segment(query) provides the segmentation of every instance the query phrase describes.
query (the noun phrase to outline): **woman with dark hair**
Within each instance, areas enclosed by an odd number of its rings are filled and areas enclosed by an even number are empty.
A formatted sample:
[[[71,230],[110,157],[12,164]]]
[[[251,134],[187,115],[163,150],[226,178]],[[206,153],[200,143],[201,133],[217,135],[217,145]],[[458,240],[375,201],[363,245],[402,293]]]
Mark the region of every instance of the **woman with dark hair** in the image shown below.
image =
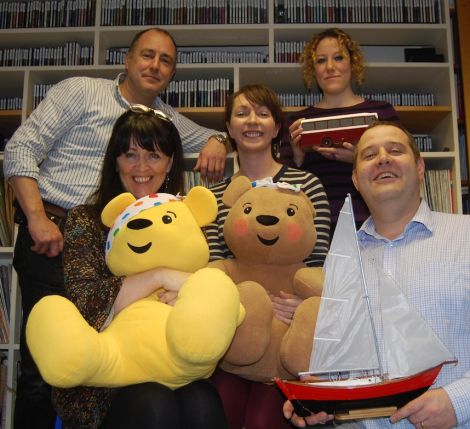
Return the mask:
[[[322,94],[322,99],[317,103],[293,114],[289,118],[289,133],[284,136],[281,151],[281,162],[315,173],[323,183],[331,207],[332,233],[345,197],[350,192],[354,201],[356,220],[359,225],[368,217],[369,213],[367,206],[352,184],[352,164],[354,145],[345,138],[341,147],[321,147],[313,146],[311,152],[305,152],[299,146],[302,132],[301,119],[361,113],[376,113],[379,120],[398,121],[398,116],[391,104],[384,101],[376,101],[364,98],[354,91],[362,85],[364,78],[364,59],[359,44],[341,29],[331,28],[314,35],[306,45],[300,60],[303,66],[304,85],[310,91],[315,83]]]
[[[131,303],[152,293],[162,287],[168,291],[160,295],[160,300],[170,304],[176,299],[177,290],[189,274],[166,269],[155,269],[126,277],[113,276],[105,264],[105,246],[108,230],[100,221],[101,211],[112,198],[124,192],[131,192],[137,199],[152,193],[161,192],[176,194],[183,191],[183,153],[179,133],[169,117],[162,112],[142,105],[134,105],[120,116],[114,126],[105,157],[98,191],[90,198],[88,204],[75,207],[68,214],[65,228],[64,269],[66,295],[77,307],[90,325],[97,330],[103,330],[114,316]],[[199,380],[173,391],[157,383],[145,383],[119,388],[80,387],[69,389],[53,388],[53,402],[64,428],[110,429],[183,428],[217,429],[227,427],[220,399],[216,391],[207,380]]]
[[[228,210],[222,201],[222,196],[232,179],[239,176],[246,176],[253,181],[269,177],[275,182],[284,182],[300,186],[312,203],[316,212],[314,221],[317,231],[317,242],[310,255],[304,262],[310,266],[321,266],[328,251],[329,243],[330,212],[325,192],[321,183],[315,175],[283,165],[277,160],[275,147],[279,144],[281,131],[283,126],[283,113],[277,96],[272,89],[260,84],[246,85],[230,97],[226,103],[225,120],[227,131],[232,145],[237,152],[239,169],[232,177],[210,188],[218,200],[218,215],[216,221],[205,229],[210,251],[210,260],[233,257],[224,240],[223,229]],[[251,381],[217,369],[212,379],[221,396],[229,423],[231,429],[259,429],[263,428],[278,429],[290,427],[283,417],[281,412],[283,397],[274,385]],[[280,296],[272,296],[273,312],[277,318],[287,324],[291,323],[292,316],[301,300],[298,296],[281,292]]]
[[[179,133],[167,115],[160,111],[151,109],[143,105],[132,105],[130,109],[118,118],[113,129],[104,160],[99,188],[92,198],[91,204],[99,216],[107,203],[113,198],[123,192],[128,191],[133,192],[124,187],[121,175],[116,173],[120,171],[120,166],[128,164],[134,167],[138,164],[134,160],[138,152],[147,152],[146,156],[155,161],[147,163],[150,169],[158,161],[165,169],[164,182],[154,189],[155,184],[141,179],[134,178],[135,183],[143,188],[138,195],[133,194],[137,198],[147,195],[158,190],[167,193],[175,194],[183,192],[184,179],[183,152]],[[158,184],[162,176],[156,174],[154,177]],[[156,119],[152,118],[152,114]]]

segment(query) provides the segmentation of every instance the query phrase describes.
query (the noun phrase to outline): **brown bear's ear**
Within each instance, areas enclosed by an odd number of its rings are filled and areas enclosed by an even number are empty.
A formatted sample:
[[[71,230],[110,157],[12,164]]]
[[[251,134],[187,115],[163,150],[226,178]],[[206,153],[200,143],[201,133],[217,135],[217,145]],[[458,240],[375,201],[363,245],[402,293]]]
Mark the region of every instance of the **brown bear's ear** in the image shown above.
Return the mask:
[[[252,188],[252,182],[245,176],[241,176],[231,181],[224,193],[222,200],[224,204],[228,207],[232,207],[239,198],[243,194]]]
[[[111,228],[111,227],[118,216],[122,211],[136,200],[132,194],[127,192],[119,195],[112,199],[104,208],[101,214],[101,219],[103,224],[108,227]]]

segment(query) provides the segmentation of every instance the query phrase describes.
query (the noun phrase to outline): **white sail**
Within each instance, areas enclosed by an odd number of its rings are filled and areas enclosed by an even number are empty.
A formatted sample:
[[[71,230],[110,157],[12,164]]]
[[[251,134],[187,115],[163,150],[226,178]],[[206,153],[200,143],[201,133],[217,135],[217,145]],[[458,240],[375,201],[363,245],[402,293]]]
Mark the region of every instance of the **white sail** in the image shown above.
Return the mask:
[[[385,361],[388,365],[388,378],[397,378],[415,374],[438,365],[446,361],[451,361],[455,359],[429,326],[413,308],[411,308],[406,298],[390,276],[383,273],[380,277],[380,296],[383,330]]]
[[[379,367],[374,336],[371,326],[370,315],[366,299],[355,225],[350,199],[347,198],[341,210],[335,232],[325,264],[325,279],[321,303],[314,336],[309,372],[318,373],[372,369]]]

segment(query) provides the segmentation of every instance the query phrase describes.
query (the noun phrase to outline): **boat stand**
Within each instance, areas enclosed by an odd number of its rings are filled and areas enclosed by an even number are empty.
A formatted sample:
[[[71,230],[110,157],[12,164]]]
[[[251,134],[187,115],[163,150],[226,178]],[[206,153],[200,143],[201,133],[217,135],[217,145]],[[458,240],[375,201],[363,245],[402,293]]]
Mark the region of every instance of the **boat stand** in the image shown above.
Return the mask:
[[[334,416],[335,420],[342,421],[346,421],[350,420],[371,418],[384,417],[388,417],[392,415],[397,409],[397,407],[392,406],[390,407],[368,408],[362,409],[350,410],[349,412],[336,414]]]

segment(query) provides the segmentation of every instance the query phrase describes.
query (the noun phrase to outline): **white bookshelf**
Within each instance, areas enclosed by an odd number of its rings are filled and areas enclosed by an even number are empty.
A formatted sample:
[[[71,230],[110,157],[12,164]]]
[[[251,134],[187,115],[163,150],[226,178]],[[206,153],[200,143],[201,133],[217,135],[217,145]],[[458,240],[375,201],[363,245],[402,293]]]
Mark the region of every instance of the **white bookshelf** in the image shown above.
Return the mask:
[[[437,24],[334,24],[296,24],[276,23],[274,17],[275,0],[267,0],[268,18],[267,23],[245,24],[174,25],[162,26],[172,34],[178,46],[267,46],[270,60],[266,63],[190,64],[179,64],[175,80],[191,79],[228,78],[235,90],[248,83],[265,83],[280,93],[287,92],[305,92],[300,66],[294,63],[276,63],[274,54],[276,42],[308,40],[313,33],[335,26],[342,28],[362,45],[417,46],[433,46],[439,54],[444,55],[444,63],[409,63],[402,61],[386,62],[386,58],[366,59],[366,74],[362,92],[429,92],[435,95],[437,105],[426,107],[395,106],[401,120],[412,133],[429,134],[435,145],[435,151],[423,153],[428,168],[450,169],[453,188],[452,194],[454,211],[458,213],[462,211],[454,70],[452,31],[447,0],[441,0],[442,22]],[[75,41],[94,47],[93,65],[81,66],[0,67],[0,97],[23,97],[23,108],[16,111],[0,111],[0,132],[9,135],[29,115],[33,104],[33,85],[38,84],[52,84],[68,77],[80,75],[113,78],[124,68],[119,65],[105,65],[106,48],[127,46],[135,33],[142,30],[145,26],[100,26],[101,6],[104,0],[96,0],[95,24],[88,27],[13,29],[0,30],[0,48],[9,48],[45,45],[56,46],[67,41]],[[11,427],[19,333],[18,291],[15,280],[12,289],[12,318],[10,342],[0,346],[0,350],[8,355],[8,379],[9,387],[6,414],[6,428]],[[223,130],[223,107],[209,108],[180,108],[182,113],[199,123],[212,128]],[[0,262],[11,262],[12,248],[0,249]],[[287,111],[299,110],[305,106],[287,107]]]

